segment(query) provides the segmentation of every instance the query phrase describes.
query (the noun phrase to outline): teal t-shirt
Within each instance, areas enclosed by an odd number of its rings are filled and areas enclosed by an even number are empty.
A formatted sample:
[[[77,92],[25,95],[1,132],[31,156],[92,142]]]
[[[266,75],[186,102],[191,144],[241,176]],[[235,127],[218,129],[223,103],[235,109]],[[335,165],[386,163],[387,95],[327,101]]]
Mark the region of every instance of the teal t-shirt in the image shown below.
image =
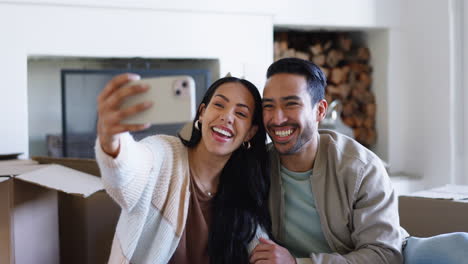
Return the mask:
[[[318,213],[316,209],[315,202],[313,197],[310,178],[312,174],[312,170],[304,172],[292,172],[281,165],[281,175],[284,192],[284,203],[285,207],[284,225],[284,242],[287,249],[297,258],[305,258],[309,257],[310,253],[330,253],[332,252],[323,234]]]

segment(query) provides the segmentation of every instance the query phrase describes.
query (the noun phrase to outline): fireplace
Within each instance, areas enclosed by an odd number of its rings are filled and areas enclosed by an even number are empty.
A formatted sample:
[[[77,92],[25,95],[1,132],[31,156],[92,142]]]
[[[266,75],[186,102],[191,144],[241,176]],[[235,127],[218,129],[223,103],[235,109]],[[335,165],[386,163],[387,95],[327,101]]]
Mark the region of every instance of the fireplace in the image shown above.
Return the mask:
[[[30,123],[30,131],[33,131],[30,150],[32,155],[45,155],[57,157],[94,158],[94,144],[96,137],[96,129],[97,113],[96,98],[105,85],[113,76],[127,72],[137,73],[144,78],[177,75],[189,75],[194,79],[196,86],[196,102],[200,102],[204,93],[213,80],[219,77],[219,61],[211,59],[170,59],[122,58],[79,58],[57,57],[35,57],[28,60],[29,92],[31,96],[29,102],[32,109],[30,113],[30,120],[38,121]],[[162,125],[155,125],[143,131],[132,133],[134,137],[138,140],[152,134],[161,133],[175,136],[184,124],[178,123],[169,123]],[[51,111],[40,110],[46,104]]]

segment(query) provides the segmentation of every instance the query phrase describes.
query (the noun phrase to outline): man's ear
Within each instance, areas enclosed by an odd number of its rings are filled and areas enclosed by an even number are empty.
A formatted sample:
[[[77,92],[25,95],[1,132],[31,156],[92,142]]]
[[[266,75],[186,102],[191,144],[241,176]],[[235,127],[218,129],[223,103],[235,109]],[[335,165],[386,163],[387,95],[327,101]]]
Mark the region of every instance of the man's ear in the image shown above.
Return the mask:
[[[245,139],[244,138],[244,142],[249,141],[254,137],[258,130],[258,125],[252,125],[252,126],[248,132]]]
[[[199,119],[201,123],[202,121],[202,120],[204,113],[206,109],[206,105],[204,103],[200,104],[200,105],[198,109]]]
[[[324,98],[317,103],[317,121],[320,122],[325,118],[327,112],[328,104],[326,100]]]

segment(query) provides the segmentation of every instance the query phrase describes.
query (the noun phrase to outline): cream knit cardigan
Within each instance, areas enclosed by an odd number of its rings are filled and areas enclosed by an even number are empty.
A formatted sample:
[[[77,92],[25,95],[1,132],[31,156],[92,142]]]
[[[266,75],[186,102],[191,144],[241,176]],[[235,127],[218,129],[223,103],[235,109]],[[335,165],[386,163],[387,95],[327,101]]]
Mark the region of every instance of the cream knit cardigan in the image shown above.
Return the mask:
[[[109,195],[121,206],[122,210],[117,226],[111,251],[109,263],[114,264],[130,263],[135,264],[165,264],[170,260],[177,247],[186,222],[190,195],[189,186],[189,166],[187,149],[178,138],[170,136],[160,135],[148,137],[139,142],[134,141],[130,134],[125,133],[120,136],[120,151],[117,157],[113,158],[103,152],[97,139],[95,150],[97,161],[99,165],[104,186]],[[248,249],[250,254],[258,243],[258,238],[268,236],[259,227],[255,237],[250,243]]]

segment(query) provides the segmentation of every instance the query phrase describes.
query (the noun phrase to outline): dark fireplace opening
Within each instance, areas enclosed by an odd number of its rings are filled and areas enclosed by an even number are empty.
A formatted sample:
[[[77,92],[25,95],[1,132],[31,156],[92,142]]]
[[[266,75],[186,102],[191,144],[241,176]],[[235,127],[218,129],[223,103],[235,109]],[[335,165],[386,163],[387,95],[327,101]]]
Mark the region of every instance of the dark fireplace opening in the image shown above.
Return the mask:
[[[38,119],[47,119],[47,111],[35,113],[31,110],[44,103],[30,98],[29,102],[30,106],[30,125],[30,149],[31,155],[45,155],[55,157],[94,158],[94,147],[97,130],[96,124],[97,120],[97,109],[96,98],[105,85],[113,76],[127,72],[137,73],[144,78],[180,75],[189,75],[194,79],[196,88],[196,104],[200,102],[204,93],[213,80],[219,76],[219,64],[217,60],[190,60],[144,59],[140,58],[126,59],[64,59],[58,60],[54,58],[50,67],[54,70],[46,72],[48,76],[44,76],[44,72],[30,72],[31,82],[28,86],[30,90],[44,88],[44,79],[50,78],[56,87],[54,91],[60,94],[52,103],[60,106],[54,109],[60,109],[60,121],[56,117],[53,127],[47,127],[45,121],[43,126],[34,122]],[[184,123],[171,123],[162,125],[154,125],[143,131],[132,133],[135,139],[139,140],[153,134],[161,134],[176,135]],[[29,65],[29,70],[33,71],[41,65],[48,64],[42,57],[39,61],[33,59]],[[41,80],[35,85],[33,80]],[[35,136],[35,139],[31,139],[31,134]]]

